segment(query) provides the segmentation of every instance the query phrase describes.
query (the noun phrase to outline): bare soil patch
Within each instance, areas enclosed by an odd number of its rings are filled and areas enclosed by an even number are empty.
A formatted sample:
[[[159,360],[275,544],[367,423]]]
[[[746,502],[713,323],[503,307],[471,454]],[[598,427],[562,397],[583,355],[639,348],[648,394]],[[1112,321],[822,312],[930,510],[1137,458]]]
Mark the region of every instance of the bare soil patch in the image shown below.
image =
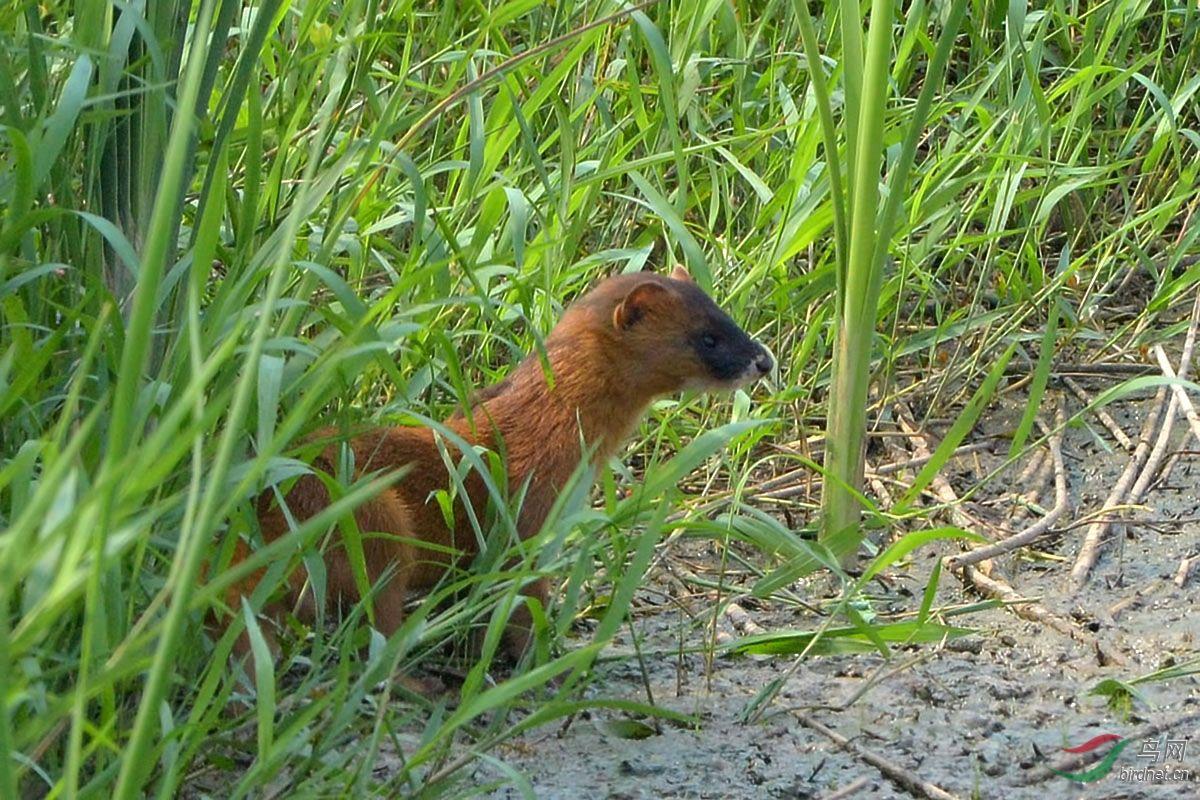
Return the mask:
[[[1131,680],[1197,656],[1199,575],[1176,584],[1181,560],[1200,553],[1200,467],[1181,419],[1169,446],[1181,452],[1168,477],[1157,482],[1128,524],[1111,527],[1087,585],[1074,594],[1068,577],[1086,528],[1075,523],[1099,509],[1131,457],[1093,415],[1065,431],[1061,447],[1071,505],[1059,532],[993,562],[1018,595],[1041,605],[1042,621],[1025,620],[1010,609],[992,608],[949,619],[978,632],[942,645],[898,650],[887,664],[877,653],[811,657],[795,668],[790,657],[739,657],[680,651],[705,642],[718,596],[678,580],[680,570],[715,578],[722,562],[712,542],[677,539],[639,596],[634,627],[643,658],[638,660],[628,631],[613,644],[612,659],[599,666],[590,694],[652,702],[696,716],[701,724],[691,729],[646,719],[645,738],[632,738],[622,715],[595,712],[533,731],[494,754],[525,776],[536,796],[546,798],[739,798],[906,797],[923,795],[800,721],[803,714],[890,764],[957,798],[1081,797],[1156,798],[1200,796],[1200,693],[1195,675],[1140,684],[1142,699],[1117,709],[1092,691],[1103,679]],[[961,507],[988,525],[993,538],[1028,526],[1055,501],[1051,472],[1032,472],[1018,462]],[[951,487],[968,487],[999,464],[1023,408],[1018,397],[990,410],[969,441],[998,443],[956,458],[945,473]],[[962,550],[953,542],[924,549],[871,585],[877,613],[915,612],[935,559]],[[1103,779],[1078,785],[1047,771],[1049,766],[1069,766],[1063,750],[1106,732],[1133,739]],[[800,603],[745,601],[750,628],[815,630],[823,618]],[[1109,408],[1115,422],[1135,440],[1150,406],[1149,397],[1136,397]],[[979,602],[979,593],[945,572],[936,604],[942,607]],[[1191,780],[1133,780],[1122,771],[1145,766],[1191,769]],[[1143,739],[1187,742],[1181,759],[1144,758]],[[817,576],[793,588],[794,596],[813,605],[832,595],[828,579]],[[785,682],[759,719],[747,721],[754,700],[772,680]],[[724,615],[716,621],[721,635],[735,637],[746,631],[745,617]],[[1039,508],[1018,513],[1011,494],[1039,488]],[[480,786],[499,779],[497,769],[481,762],[469,778]],[[1079,379],[1090,393],[1112,385],[1113,378]],[[1077,396],[1057,391],[1072,413],[1082,405]],[[726,564],[726,580],[737,593],[736,565]],[[512,784],[491,796],[519,797]],[[1095,758],[1074,769],[1083,772],[1100,761]]]

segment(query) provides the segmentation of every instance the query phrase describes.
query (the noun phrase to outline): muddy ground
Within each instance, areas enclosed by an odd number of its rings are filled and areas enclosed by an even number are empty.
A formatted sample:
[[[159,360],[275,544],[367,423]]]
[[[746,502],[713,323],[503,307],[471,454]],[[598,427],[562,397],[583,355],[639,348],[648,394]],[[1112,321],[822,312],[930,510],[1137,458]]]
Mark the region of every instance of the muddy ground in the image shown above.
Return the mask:
[[[590,694],[655,702],[699,718],[699,727],[649,726],[645,738],[627,738],[618,713],[597,712],[530,732],[494,754],[520,773],[540,798],[787,798],[936,796],[938,790],[960,798],[1200,798],[1200,686],[1194,676],[1140,684],[1142,698],[1123,711],[1090,692],[1106,677],[1130,681],[1198,654],[1200,574],[1178,586],[1173,582],[1182,559],[1200,552],[1200,458],[1183,453],[1166,480],[1153,487],[1131,525],[1111,531],[1088,585],[1074,595],[1068,576],[1084,535],[1084,527],[1068,527],[1100,506],[1130,458],[1094,416],[1064,433],[1063,453],[1072,509],[1060,525],[1069,529],[994,563],[1020,596],[1038,600],[1054,624],[1030,621],[999,607],[948,619],[977,632],[947,644],[897,649],[887,664],[877,653],[813,657],[796,666],[791,658],[678,655],[679,647],[704,644],[715,598],[672,577],[672,563],[698,574],[719,570],[712,542],[677,539],[639,596],[635,626],[645,658],[645,676],[636,658],[617,658],[600,665]],[[1019,396],[990,409],[969,441],[996,440],[996,447],[956,459],[945,474],[960,493],[999,463],[1023,407]],[[930,545],[871,585],[877,612],[915,611],[936,557],[959,552],[959,544]],[[1048,773],[1047,766],[1063,765],[1064,750],[1108,732],[1131,739],[1106,776],[1084,785]],[[1037,510],[1018,518],[1006,493],[1030,489],[1015,483],[1025,464],[1016,464],[963,507],[994,526],[990,536],[1021,529],[1037,519]],[[764,630],[813,630],[823,617],[794,603],[744,601],[748,617]],[[930,786],[910,789],[801,721],[805,715]],[[1151,402],[1144,397],[1109,407],[1118,424],[1135,440]],[[943,574],[937,602],[942,608],[979,601],[979,595],[950,574]],[[783,686],[757,721],[743,722],[747,707],[770,681],[783,677]],[[794,588],[809,603],[834,593],[828,578],[816,577]],[[1169,759],[1143,754],[1145,739],[1185,750]],[[496,768],[481,763],[469,778],[481,787],[501,778]],[[1167,770],[1166,781],[1127,773],[1147,765]],[[1183,419],[1175,425],[1174,449],[1197,448],[1185,441]],[[1093,393],[1113,384],[1113,378],[1079,379]],[[628,632],[613,645],[613,656],[633,653]],[[729,615],[717,620],[723,635],[740,635]],[[520,797],[520,787],[511,782],[491,797]],[[1078,398],[1062,392],[1071,414],[1082,406]],[[1175,768],[1191,769],[1191,780],[1175,780]],[[1039,503],[1054,503],[1049,480]],[[1081,773],[1099,761],[1071,767]]]

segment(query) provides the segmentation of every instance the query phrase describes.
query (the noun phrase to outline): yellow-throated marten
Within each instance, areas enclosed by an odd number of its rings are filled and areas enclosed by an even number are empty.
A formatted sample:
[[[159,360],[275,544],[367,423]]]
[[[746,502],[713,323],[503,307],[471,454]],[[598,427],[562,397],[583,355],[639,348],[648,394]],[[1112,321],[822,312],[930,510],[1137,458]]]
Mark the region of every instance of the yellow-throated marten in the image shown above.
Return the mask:
[[[560,490],[579,465],[586,447],[595,466],[615,454],[653,398],[685,390],[733,389],[769,373],[773,362],[765,349],[746,334],[692,280],[686,271],[677,268],[670,277],[649,273],[621,274],[607,279],[572,303],[544,343],[552,378],[548,379],[538,356],[527,356],[505,381],[481,392],[467,418],[457,413],[443,424],[467,442],[505,454],[509,489],[514,493],[529,481],[516,523],[522,539],[538,533]],[[419,427],[385,427],[366,433],[350,441],[357,474],[408,468],[398,482],[358,508],[355,514],[371,582],[390,570],[392,576],[373,598],[377,628],[388,635],[401,623],[408,595],[433,587],[450,565],[446,552],[457,551],[462,565],[477,553],[477,536],[461,503],[456,504],[453,528],[432,496],[452,484],[432,429]],[[358,593],[347,555],[335,538],[324,551],[327,596],[330,603],[358,601]],[[330,504],[329,494],[319,478],[305,474],[286,493],[287,508],[297,523],[310,518]],[[258,499],[258,514],[264,540],[270,542],[289,531],[286,518],[270,488]],[[311,619],[315,611],[302,566],[289,575],[287,604]],[[515,657],[526,647],[529,629],[528,610],[520,606],[510,622],[504,648]],[[472,469],[464,482],[467,498],[481,521],[489,497],[482,477]],[[266,570],[261,570],[230,590],[227,600],[236,611],[243,595],[248,597]],[[330,473],[338,457],[336,444],[317,459],[316,467]],[[548,587],[544,581],[523,590],[545,603]],[[247,544],[239,539],[233,560],[240,561],[249,554]],[[248,643],[243,635],[237,651],[245,653]],[[268,615],[279,616],[278,605],[266,608]],[[462,455],[445,443],[456,460]]]

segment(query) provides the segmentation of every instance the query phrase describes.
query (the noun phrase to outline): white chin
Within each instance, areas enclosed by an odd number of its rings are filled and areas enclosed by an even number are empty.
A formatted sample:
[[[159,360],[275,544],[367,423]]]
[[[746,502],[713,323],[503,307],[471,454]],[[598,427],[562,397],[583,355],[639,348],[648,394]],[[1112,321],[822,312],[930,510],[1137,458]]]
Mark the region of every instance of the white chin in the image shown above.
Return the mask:
[[[693,379],[683,386],[684,391],[712,392],[729,391],[734,391],[752,384],[762,377],[761,373],[753,365],[742,373],[732,379],[724,380],[715,380]]]
[[[736,388],[742,388],[755,382],[764,376],[755,365],[751,364],[734,382]]]

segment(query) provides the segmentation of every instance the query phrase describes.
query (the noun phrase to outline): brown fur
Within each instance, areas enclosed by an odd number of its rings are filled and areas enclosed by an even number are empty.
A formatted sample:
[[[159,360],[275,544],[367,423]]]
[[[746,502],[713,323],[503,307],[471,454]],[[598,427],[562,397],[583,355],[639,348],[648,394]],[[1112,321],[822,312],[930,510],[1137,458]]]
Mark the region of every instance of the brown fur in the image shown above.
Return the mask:
[[[571,306],[545,342],[550,377],[536,355],[526,358],[503,383],[484,391],[469,415],[455,414],[443,424],[464,440],[504,454],[510,492],[530,482],[516,523],[522,539],[538,533],[559,491],[579,465],[587,445],[594,466],[614,455],[653,398],[685,388],[717,388],[688,340],[697,318],[691,305],[697,292],[686,273],[678,270],[670,277],[641,273],[610,277]],[[350,441],[357,474],[408,467],[399,482],[359,507],[354,515],[362,535],[369,576],[373,584],[392,566],[396,571],[375,597],[376,626],[388,635],[402,622],[404,605],[410,594],[430,589],[451,565],[446,554],[419,546],[421,542],[462,552],[461,565],[477,554],[477,536],[460,501],[456,506],[453,528],[446,525],[441,509],[430,496],[452,485],[432,430],[418,427],[392,427],[373,430]],[[359,598],[347,556],[336,539],[324,552],[330,602],[354,602]],[[296,480],[285,500],[297,522],[310,518],[330,503],[328,493],[319,478],[308,474]],[[264,539],[269,542],[289,531],[286,519],[270,489],[259,498],[258,513]],[[309,618],[314,614],[303,568],[289,575],[287,603]],[[466,498],[481,520],[489,498],[482,477],[473,469],[465,480]],[[529,620],[523,605],[514,616],[505,647],[516,656],[527,644]],[[263,570],[231,589],[226,600],[235,609],[262,578]],[[337,445],[327,448],[316,465],[329,472],[337,457]],[[544,603],[549,589],[543,580],[524,590]],[[239,540],[234,560],[244,559],[250,551]],[[447,441],[445,447],[456,462],[462,455]],[[266,613],[276,617],[282,609],[270,606]]]

